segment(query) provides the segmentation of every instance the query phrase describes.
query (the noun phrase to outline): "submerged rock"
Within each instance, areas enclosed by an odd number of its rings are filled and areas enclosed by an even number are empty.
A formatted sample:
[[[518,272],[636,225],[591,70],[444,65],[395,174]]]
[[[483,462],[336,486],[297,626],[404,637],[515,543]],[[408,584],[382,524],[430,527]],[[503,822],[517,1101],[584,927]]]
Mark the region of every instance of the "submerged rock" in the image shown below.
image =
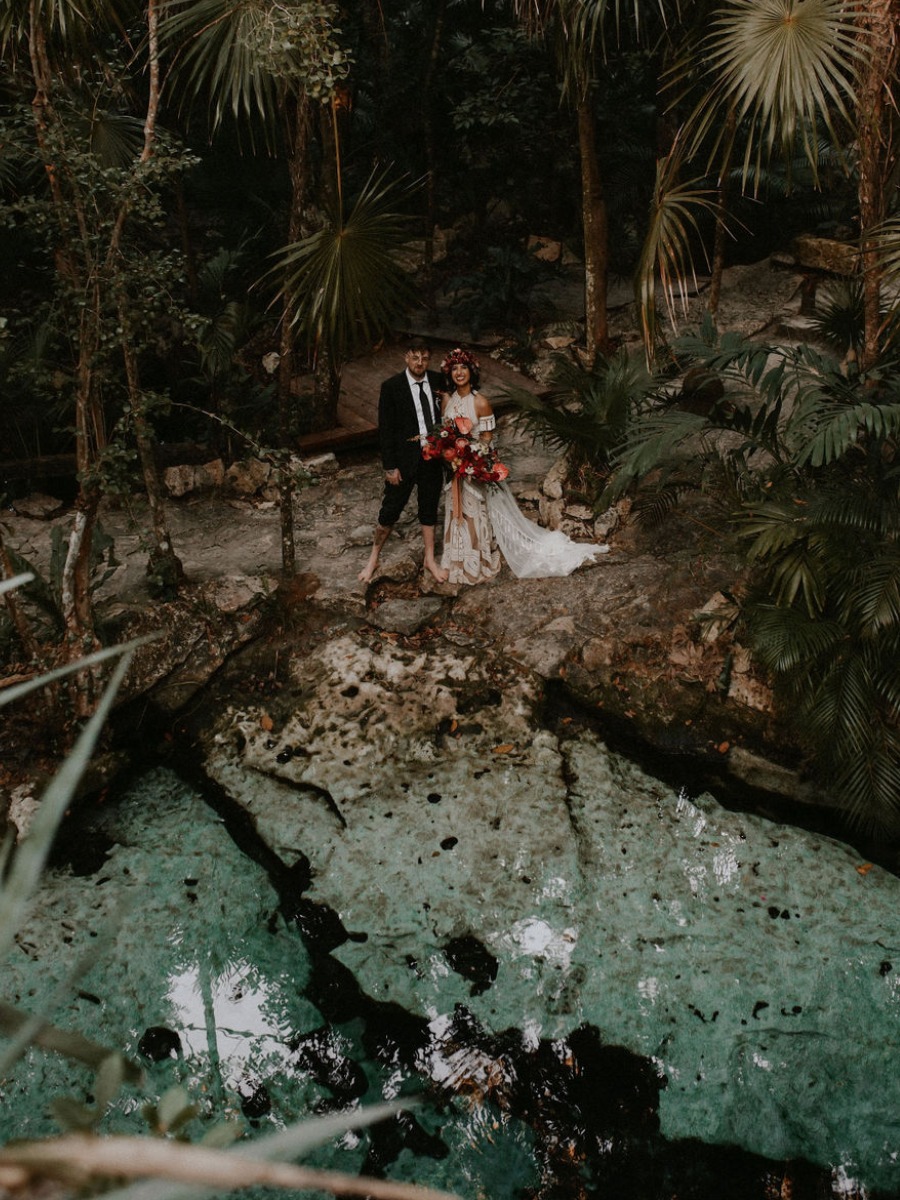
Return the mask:
[[[650,1064],[665,1085],[649,1110],[666,1138],[735,1144],[772,1159],[808,1158],[885,1189],[900,1186],[890,1115],[900,1106],[900,1081],[883,1051],[900,1015],[898,973],[883,971],[885,947],[898,944],[900,881],[830,839],[721,808],[711,796],[673,792],[585,732],[560,742],[536,721],[540,689],[530,674],[473,646],[431,644],[427,653],[350,633],[291,663],[294,694],[279,714],[276,747],[249,708],[221,713],[208,743],[210,771],[252,815],[259,833],[280,854],[301,846],[311,862],[310,897],[339,913],[343,926],[367,933],[367,941],[345,941],[333,950],[363,993],[431,1021],[464,1005],[486,1036],[482,1088],[491,1077],[489,1039],[517,1027],[534,1043],[567,1043],[583,1027]],[[340,828],[319,805],[299,805],[271,773],[273,752],[282,741],[305,751],[279,767],[300,782],[328,788],[347,821]],[[235,726],[242,731],[241,753],[233,752]]]

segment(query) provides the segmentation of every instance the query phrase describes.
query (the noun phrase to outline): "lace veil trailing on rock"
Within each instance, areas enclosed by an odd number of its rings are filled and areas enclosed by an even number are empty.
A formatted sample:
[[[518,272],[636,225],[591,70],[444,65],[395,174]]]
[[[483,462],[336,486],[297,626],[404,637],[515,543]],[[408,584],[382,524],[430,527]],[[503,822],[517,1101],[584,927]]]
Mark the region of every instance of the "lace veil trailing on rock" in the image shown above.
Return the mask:
[[[548,530],[531,521],[522,514],[507,484],[487,486],[484,491],[494,536],[502,554],[514,575],[519,578],[540,578],[570,575],[578,566],[609,550],[607,545],[576,543],[560,531]]]

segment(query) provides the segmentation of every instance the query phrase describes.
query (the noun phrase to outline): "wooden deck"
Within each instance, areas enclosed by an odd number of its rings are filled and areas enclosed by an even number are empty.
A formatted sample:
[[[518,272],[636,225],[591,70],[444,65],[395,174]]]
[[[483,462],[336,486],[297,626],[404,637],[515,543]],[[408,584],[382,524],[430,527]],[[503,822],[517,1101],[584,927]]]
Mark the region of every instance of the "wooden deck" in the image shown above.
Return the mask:
[[[338,407],[338,427],[299,438],[298,447],[306,453],[365,448],[377,442],[377,410],[380,388],[384,379],[404,368],[404,350],[400,341],[350,362],[344,367]],[[502,394],[508,387],[519,387],[538,395],[543,389],[531,379],[508,367],[491,359],[487,353],[475,351],[481,365],[481,390],[500,412],[503,408]],[[431,338],[431,367],[437,369],[444,354],[456,344]]]

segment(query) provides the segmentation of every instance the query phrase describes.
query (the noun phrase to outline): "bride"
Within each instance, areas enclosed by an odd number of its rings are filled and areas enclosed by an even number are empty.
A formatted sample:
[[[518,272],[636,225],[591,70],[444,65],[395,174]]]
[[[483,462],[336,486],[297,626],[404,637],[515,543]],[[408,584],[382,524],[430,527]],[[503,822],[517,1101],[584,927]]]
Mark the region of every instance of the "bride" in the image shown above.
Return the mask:
[[[441,566],[450,573],[448,582],[474,584],[490,579],[500,570],[500,553],[518,578],[536,578],[568,575],[581,565],[609,549],[606,545],[576,543],[560,531],[547,530],[524,517],[505,483],[480,484],[455,475],[446,489],[444,536]],[[490,403],[479,391],[479,363],[469,351],[458,348],[451,351],[441,364],[447,388],[455,388],[442,405],[443,421],[460,417],[467,419],[482,442],[489,443],[493,439],[496,422]]]

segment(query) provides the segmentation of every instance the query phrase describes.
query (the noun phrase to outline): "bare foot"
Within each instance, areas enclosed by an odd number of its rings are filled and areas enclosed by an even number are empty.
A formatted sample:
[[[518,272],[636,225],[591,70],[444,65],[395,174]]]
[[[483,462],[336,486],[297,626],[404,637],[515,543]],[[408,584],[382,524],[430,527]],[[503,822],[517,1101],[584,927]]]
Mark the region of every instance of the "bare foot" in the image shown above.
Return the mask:
[[[428,570],[438,583],[446,583],[449,577],[449,572],[445,570],[434,560],[430,561],[426,559],[423,564],[424,569]]]
[[[372,559],[370,558],[363,569],[357,574],[358,581],[365,583],[369,583],[373,578],[378,562],[378,558]]]

